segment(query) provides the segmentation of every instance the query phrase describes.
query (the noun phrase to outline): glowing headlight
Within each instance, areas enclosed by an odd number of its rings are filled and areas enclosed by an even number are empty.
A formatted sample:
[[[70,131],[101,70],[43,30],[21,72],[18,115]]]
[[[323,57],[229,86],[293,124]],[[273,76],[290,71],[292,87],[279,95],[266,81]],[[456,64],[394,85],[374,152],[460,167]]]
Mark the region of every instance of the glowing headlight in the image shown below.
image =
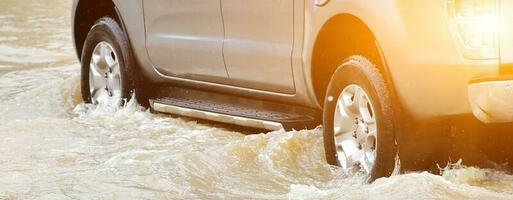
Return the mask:
[[[498,0],[447,0],[447,9],[450,27],[453,33],[454,37],[458,40],[462,47],[464,56],[470,59],[496,59],[499,55],[498,39],[499,25],[499,4]]]

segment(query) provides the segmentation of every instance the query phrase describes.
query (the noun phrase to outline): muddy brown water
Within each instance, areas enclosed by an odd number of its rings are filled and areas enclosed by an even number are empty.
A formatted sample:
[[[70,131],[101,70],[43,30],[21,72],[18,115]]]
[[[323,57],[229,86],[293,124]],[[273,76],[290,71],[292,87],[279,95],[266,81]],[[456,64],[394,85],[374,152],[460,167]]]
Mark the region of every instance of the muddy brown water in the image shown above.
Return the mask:
[[[120,109],[83,105],[79,92],[79,68],[71,42],[69,27],[70,0],[0,0],[0,199],[342,199],[513,199],[513,177],[498,171],[464,167],[445,171],[441,177],[421,172],[404,174],[381,179],[372,184],[366,184],[363,176],[326,165],[323,153],[321,130],[284,132],[280,131],[264,134],[247,135],[216,125],[183,118],[152,114],[135,105]]]

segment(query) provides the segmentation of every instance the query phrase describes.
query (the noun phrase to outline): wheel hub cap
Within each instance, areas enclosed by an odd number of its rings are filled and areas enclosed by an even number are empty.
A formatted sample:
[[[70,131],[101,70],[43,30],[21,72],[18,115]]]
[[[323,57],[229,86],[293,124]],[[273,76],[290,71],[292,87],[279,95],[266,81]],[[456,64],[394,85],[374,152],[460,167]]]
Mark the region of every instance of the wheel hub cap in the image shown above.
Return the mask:
[[[348,85],[342,92],[337,100],[334,118],[334,133],[338,159],[342,167],[347,170],[356,169],[362,170],[366,173],[370,173],[374,165],[377,150],[377,132],[376,117],[374,112],[374,108],[366,92],[359,85]]]
[[[95,104],[114,104],[118,105],[120,102],[122,93],[121,86],[121,80],[120,65],[118,61],[118,56],[111,45],[104,41],[99,43],[98,43],[93,52],[90,64],[89,77],[89,85],[92,103]]]

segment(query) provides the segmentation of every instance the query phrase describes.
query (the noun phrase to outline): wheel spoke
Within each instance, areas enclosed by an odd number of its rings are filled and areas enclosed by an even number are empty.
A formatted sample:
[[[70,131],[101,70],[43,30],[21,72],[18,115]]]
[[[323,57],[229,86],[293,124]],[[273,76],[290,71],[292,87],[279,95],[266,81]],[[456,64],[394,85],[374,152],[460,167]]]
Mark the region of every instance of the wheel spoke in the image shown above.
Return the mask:
[[[103,42],[101,43],[100,44],[100,52],[101,58],[105,60],[107,54],[109,50],[108,51],[108,46]]]
[[[348,163],[351,163],[351,167],[358,167],[359,164],[361,168],[362,163],[363,165],[362,161],[363,159],[364,161],[365,157],[362,152],[363,151],[354,151],[348,158]]]
[[[352,130],[353,128],[354,123],[354,119],[347,114],[343,107],[344,106],[343,101],[339,99],[337,102],[336,110],[335,112],[334,121],[335,133],[338,134],[348,132]]]
[[[361,155],[360,156],[360,151],[357,146],[358,146],[357,142],[353,139],[350,137],[344,137],[346,138],[342,137],[339,141],[338,140],[336,145],[338,146],[343,153],[344,154],[344,158],[348,168],[349,168],[355,165],[358,160],[360,159]]]
[[[367,136],[370,136],[377,137],[377,128],[375,124],[374,124],[370,126],[368,126],[368,131]]]
[[[369,161],[366,156],[361,156],[359,160],[358,161],[359,166],[360,164],[361,169],[363,169],[365,173],[369,174],[372,169],[372,163],[369,163]]]
[[[92,95],[92,91],[96,89],[105,89],[106,85],[106,80],[104,76],[104,75],[99,72],[98,73],[97,67],[93,64],[95,63],[91,63],[90,67],[89,76],[89,85],[91,93]]]
[[[95,63],[93,64],[98,65],[101,61],[101,57],[102,59],[101,55],[100,55],[95,52],[94,52],[91,58],[92,59],[92,63],[91,64]]]
[[[358,117],[360,115],[360,111],[359,107],[363,97],[365,95],[364,91],[360,88],[350,88],[352,89],[345,90],[343,91],[341,100],[340,102],[343,106],[345,114],[352,118]]]
[[[93,98],[93,103],[99,104],[104,103],[106,103],[108,100],[109,95],[108,94],[107,90],[103,89],[95,89],[91,94],[92,100]]]
[[[355,97],[353,92],[349,91],[350,92],[344,93],[342,94],[342,98],[340,99],[338,103],[339,103],[341,107],[344,115],[346,115],[350,118],[353,118],[357,116],[357,106],[355,101]]]
[[[99,63],[95,63],[95,61],[91,62],[90,66],[90,70],[93,70],[96,74],[104,76],[108,71],[108,68],[104,66],[104,65],[100,59]]]
[[[368,124],[374,124],[375,122],[375,118],[373,109],[367,97],[366,98],[365,96],[361,98],[358,106],[359,108],[359,112],[361,115],[364,122]]]
[[[119,62],[116,61],[112,63],[113,64],[109,66],[110,70],[110,73],[115,76],[119,76],[121,72],[120,73],[120,69]]]
[[[107,79],[107,88],[109,92],[110,92],[112,96],[117,95],[121,95],[117,93],[120,93],[121,89],[120,79],[119,76],[113,76],[111,73]]]
[[[354,101],[355,105],[353,106],[360,106],[360,104],[366,99],[365,95],[366,97],[365,93],[362,88],[358,87],[355,91],[354,96]]]

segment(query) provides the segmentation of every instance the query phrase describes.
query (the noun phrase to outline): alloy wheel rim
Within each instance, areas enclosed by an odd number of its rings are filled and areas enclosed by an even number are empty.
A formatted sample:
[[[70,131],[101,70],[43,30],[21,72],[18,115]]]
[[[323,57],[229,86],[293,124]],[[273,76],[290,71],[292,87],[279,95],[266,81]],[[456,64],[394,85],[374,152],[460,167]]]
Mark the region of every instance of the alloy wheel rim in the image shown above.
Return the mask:
[[[120,64],[118,60],[119,58],[113,47],[108,42],[102,41],[96,45],[93,51],[90,63],[89,72],[89,85],[91,97],[92,104],[111,104],[109,103],[119,104],[121,99],[122,92]]]
[[[338,160],[342,168],[346,170],[351,170],[356,169],[361,170],[369,175],[374,166],[377,153],[377,123],[373,105],[368,95],[362,87],[353,84],[346,87],[342,92],[337,100],[334,116],[334,134]]]

